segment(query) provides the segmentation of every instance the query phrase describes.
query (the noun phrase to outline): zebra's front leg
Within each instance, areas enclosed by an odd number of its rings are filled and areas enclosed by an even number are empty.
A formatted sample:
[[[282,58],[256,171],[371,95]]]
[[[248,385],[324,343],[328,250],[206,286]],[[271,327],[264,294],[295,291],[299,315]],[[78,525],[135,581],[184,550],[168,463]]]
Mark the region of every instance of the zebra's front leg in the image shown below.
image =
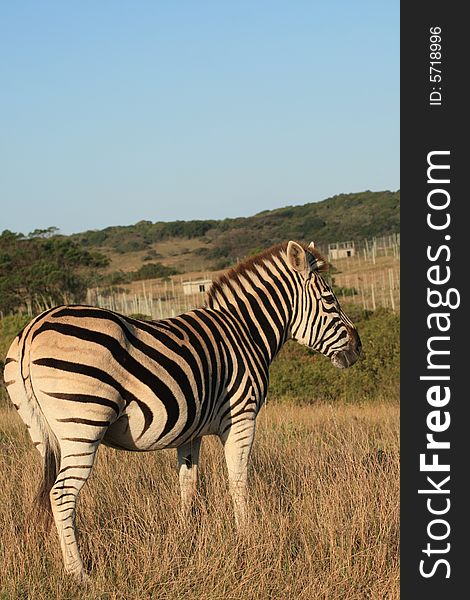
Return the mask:
[[[177,448],[180,487],[181,497],[181,516],[185,521],[189,516],[193,500],[197,490],[198,462],[201,442],[201,438],[196,438]]]
[[[221,438],[223,444],[228,473],[229,487],[233,502],[235,519],[237,529],[242,530],[247,525],[248,515],[247,490],[247,476],[248,462],[250,455],[255,433],[255,421],[252,412],[245,420],[239,421],[230,428]]]

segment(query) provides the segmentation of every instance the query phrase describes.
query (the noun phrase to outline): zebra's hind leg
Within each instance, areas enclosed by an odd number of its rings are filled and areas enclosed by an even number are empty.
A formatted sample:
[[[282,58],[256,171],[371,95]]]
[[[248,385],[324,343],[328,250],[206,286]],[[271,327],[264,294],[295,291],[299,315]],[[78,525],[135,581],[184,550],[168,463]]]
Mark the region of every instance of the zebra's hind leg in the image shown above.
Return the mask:
[[[99,444],[99,440],[94,441],[80,438],[76,438],[72,440],[61,440],[61,457],[60,468],[50,493],[51,506],[60,542],[66,572],[73,575],[84,582],[88,577],[85,572],[79,552],[76,535],[75,521],[77,500],[81,489],[86,482],[90,474]]]
[[[228,471],[229,487],[233,502],[236,526],[241,531],[247,524],[248,513],[247,496],[247,468],[255,433],[255,421],[252,413],[245,419],[235,423],[220,437],[224,447],[225,457]]]
[[[191,506],[197,490],[198,464],[201,441],[201,438],[196,438],[177,448],[179,475],[181,498],[181,517],[185,520],[189,517]]]

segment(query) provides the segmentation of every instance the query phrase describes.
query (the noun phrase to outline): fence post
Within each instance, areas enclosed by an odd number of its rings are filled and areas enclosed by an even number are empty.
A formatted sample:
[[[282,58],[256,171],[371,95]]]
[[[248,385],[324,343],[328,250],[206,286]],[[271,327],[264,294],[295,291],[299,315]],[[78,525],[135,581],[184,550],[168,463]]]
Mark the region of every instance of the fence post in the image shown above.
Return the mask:
[[[394,288],[394,284],[393,269],[389,269],[389,279],[390,295],[392,311],[395,312],[395,305],[393,289]]]

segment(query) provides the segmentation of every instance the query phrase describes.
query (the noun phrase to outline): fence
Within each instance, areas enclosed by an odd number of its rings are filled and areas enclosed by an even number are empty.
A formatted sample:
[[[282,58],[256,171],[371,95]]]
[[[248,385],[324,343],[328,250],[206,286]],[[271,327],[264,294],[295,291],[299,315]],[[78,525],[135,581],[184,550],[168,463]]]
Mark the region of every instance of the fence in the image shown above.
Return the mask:
[[[87,304],[104,308],[127,315],[138,314],[147,316],[153,319],[160,319],[174,316],[201,306],[204,304],[205,293],[199,293],[185,294],[183,290],[182,281],[173,279],[163,284],[152,282],[142,282],[141,289],[135,288],[131,291],[124,289],[117,291],[110,289],[103,289],[97,288],[87,290]]]
[[[355,255],[333,261],[334,270],[332,275],[340,301],[359,305],[366,309],[374,310],[380,306],[391,308],[394,312],[400,309],[400,237],[398,233],[388,236],[355,242]],[[153,280],[134,284],[132,288],[110,289],[96,288],[88,290],[86,303],[126,314],[141,314],[157,319],[175,316],[204,304],[205,294],[197,292],[189,295],[184,293],[183,284],[189,280],[176,276],[167,281]],[[214,279],[220,272],[201,274],[200,278]]]
[[[355,252],[353,256],[333,261],[334,271],[333,275],[335,285],[339,291],[339,299],[345,301],[359,305],[366,309],[374,310],[379,306],[387,307],[394,311],[399,310],[400,302],[400,234],[395,234],[355,242]]]
[[[395,311],[399,310],[400,304],[400,269],[398,265],[393,267],[386,267],[359,274],[340,273],[339,275],[334,275],[334,283],[336,288],[338,288],[337,295],[341,301],[360,305],[365,309],[375,310],[379,306],[389,308]]]
[[[346,258],[359,262],[376,264],[378,258],[383,257],[391,257],[397,260],[400,258],[400,234],[390,234],[390,235],[357,241],[351,242],[352,246],[346,246],[354,251],[351,255]],[[343,242],[336,242],[336,244],[330,244],[328,247],[320,246],[321,251],[328,257],[330,261],[341,260],[335,257],[333,253],[330,251],[330,247],[335,246],[340,249],[345,243]]]

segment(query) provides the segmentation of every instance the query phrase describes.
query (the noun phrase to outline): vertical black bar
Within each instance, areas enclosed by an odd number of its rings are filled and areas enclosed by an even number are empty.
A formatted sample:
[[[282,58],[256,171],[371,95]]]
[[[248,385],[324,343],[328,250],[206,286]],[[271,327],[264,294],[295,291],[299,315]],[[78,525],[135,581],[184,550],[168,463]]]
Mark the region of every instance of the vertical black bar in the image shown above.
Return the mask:
[[[401,159],[402,289],[401,310],[402,333],[401,432],[402,464],[401,500],[401,598],[460,598],[469,596],[467,581],[470,576],[467,542],[469,535],[468,508],[470,504],[469,484],[470,400],[467,379],[470,372],[470,327],[467,319],[470,246],[470,230],[467,217],[470,200],[464,184],[469,153],[464,144],[464,136],[468,137],[469,119],[464,109],[468,72],[464,58],[469,56],[467,25],[463,12],[465,3],[430,1],[424,2],[401,2]],[[420,466],[420,454],[425,456]]]

